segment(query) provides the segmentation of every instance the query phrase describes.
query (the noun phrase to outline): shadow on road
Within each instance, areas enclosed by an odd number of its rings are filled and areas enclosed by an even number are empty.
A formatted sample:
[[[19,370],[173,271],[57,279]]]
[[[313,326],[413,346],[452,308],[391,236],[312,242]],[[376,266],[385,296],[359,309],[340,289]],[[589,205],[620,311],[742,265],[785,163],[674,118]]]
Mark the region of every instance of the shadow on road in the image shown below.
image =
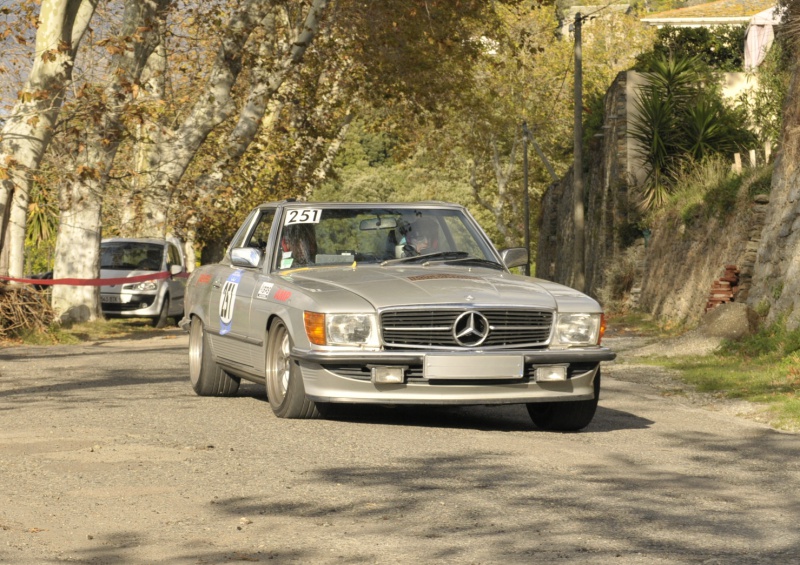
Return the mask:
[[[559,433],[557,432],[544,432],[535,427],[523,405],[445,406],[401,405],[346,405],[345,409],[327,419],[337,421],[373,425],[382,425],[405,426],[504,431],[539,431],[543,433]],[[625,430],[648,429],[654,422],[630,413],[602,407],[602,399],[592,424],[579,433],[595,433]],[[266,403],[267,399],[263,385],[242,382],[238,396],[258,399]]]

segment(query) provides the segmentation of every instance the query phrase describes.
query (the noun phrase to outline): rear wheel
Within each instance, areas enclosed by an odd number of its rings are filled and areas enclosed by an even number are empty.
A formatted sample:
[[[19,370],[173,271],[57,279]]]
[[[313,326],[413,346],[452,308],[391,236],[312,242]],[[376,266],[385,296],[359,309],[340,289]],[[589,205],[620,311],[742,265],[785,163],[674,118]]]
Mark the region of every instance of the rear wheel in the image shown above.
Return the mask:
[[[266,359],[266,384],[268,400],[275,415],[281,418],[290,418],[303,419],[320,417],[314,402],[306,397],[299,367],[290,357],[293,341],[286,326],[280,319],[276,319],[271,325],[268,333]]]
[[[590,424],[595,414],[599,398],[601,374],[598,367],[594,380],[594,398],[589,400],[562,402],[528,403],[527,408],[529,414],[535,425],[542,429],[550,431],[579,431]]]
[[[213,359],[209,341],[202,322],[199,318],[193,317],[191,322],[189,348],[189,360],[190,378],[193,389],[199,396],[232,396],[236,394],[241,380],[231,376],[217,365]]]

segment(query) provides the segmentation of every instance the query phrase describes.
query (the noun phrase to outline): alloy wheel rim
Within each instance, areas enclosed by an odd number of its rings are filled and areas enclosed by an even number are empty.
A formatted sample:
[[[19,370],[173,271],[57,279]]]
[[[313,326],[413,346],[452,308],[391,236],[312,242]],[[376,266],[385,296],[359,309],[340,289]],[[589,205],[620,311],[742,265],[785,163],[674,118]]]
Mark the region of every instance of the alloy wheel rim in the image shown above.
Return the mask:
[[[192,322],[190,338],[190,378],[192,383],[195,384],[198,382],[201,365],[203,330],[201,323],[194,320]]]
[[[284,395],[288,389],[291,366],[289,337],[287,332],[284,330],[281,341],[280,352],[278,363],[280,374],[280,381],[281,391]]]

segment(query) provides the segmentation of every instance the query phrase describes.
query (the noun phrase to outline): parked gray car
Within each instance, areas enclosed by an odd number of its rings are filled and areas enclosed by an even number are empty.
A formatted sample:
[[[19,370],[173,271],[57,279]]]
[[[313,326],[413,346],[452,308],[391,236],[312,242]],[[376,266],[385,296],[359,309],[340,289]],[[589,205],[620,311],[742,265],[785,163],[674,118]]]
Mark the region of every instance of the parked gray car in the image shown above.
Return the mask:
[[[182,327],[190,332],[189,358],[191,383],[197,395],[235,395],[241,378],[265,384],[269,402],[277,417],[304,418],[337,414],[347,404],[525,404],[535,424],[544,429],[577,430],[589,425],[595,413],[600,389],[600,362],[614,359],[615,354],[599,344],[604,330],[601,306],[591,298],[565,286],[513,274],[508,269],[528,262],[528,250],[517,248],[498,252],[465,207],[444,203],[372,204],[308,203],[286,201],[261,205],[246,218],[220,263],[197,268],[188,282]]]
[[[105,317],[143,317],[151,319],[155,327],[164,327],[170,318],[180,320],[183,315],[184,294],[187,277],[183,253],[177,240],[138,238],[115,238],[101,240],[101,278],[125,278],[138,277],[135,282],[101,286],[100,292],[101,307]]]

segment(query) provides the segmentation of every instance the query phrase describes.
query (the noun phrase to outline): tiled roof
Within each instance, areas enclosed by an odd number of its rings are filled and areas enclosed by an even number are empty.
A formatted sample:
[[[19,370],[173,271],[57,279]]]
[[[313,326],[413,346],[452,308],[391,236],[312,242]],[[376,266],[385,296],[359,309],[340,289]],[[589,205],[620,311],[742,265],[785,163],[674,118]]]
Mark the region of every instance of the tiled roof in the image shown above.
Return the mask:
[[[665,19],[706,18],[730,18],[734,17],[747,18],[775,6],[777,0],[716,0],[718,1],[683,8],[645,15],[643,20],[656,19],[661,20]]]

